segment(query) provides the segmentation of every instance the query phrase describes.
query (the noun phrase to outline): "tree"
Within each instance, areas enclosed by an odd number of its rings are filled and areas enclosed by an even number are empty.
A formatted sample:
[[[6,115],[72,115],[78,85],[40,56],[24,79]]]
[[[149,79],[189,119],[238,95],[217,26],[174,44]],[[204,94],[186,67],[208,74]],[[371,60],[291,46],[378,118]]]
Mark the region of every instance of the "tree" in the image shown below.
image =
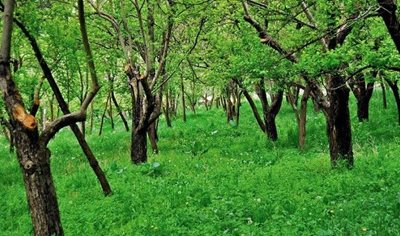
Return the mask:
[[[91,90],[79,110],[73,113],[64,115],[56,119],[52,122],[39,134],[37,119],[35,117],[37,109],[32,109],[29,113],[26,109],[21,95],[13,79],[11,71],[10,60],[11,39],[13,22],[13,15],[16,4],[14,0],[7,0],[4,5],[2,38],[0,52],[0,81],[4,104],[6,108],[9,119],[7,126],[10,127],[14,137],[18,160],[23,174],[27,195],[29,207],[35,235],[63,235],[63,229],[61,223],[56,194],[50,167],[50,152],[47,145],[52,137],[62,128],[85,120],[87,109],[99,89],[87,35],[84,17],[83,0],[78,1],[79,22],[81,27],[81,33],[87,55],[87,60],[92,72],[92,81]]]

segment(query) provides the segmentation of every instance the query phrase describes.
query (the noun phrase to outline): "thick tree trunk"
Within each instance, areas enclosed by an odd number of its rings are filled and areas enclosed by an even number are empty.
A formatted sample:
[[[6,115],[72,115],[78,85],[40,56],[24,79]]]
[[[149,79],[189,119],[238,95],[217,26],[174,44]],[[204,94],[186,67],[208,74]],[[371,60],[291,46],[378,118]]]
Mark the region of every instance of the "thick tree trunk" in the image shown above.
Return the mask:
[[[370,99],[368,99],[365,97],[364,97],[360,99],[357,99],[357,114],[358,120],[361,122],[370,120],[369,119],[369,103]]]
[[[339,160],[344,160],[348,167],[352,167],[354,162],[352,147],[352,136],[350,115],[348,103],[349,101],[349,94],[350,90],[345,86],[345,82],[343,78],[339,76],[336,76],[328,79],[328,98],[331,106],[326,110],[327,120],[327,132],[329,143],[331,163],[333,167],[337,166]]]
[[[277,141],[278,137],[277,128],[275,119],[275,115],[272,114],[268,112],[269,113],[265,114],[266,133],[268,137],[269,140],[273,141]]]
[[[50,151],[46,148],[37,149],[37,145],[31,143],[28,138],[22,138],[18,134],[17,143],[17,154],[23,174],[24,180],[31,216],[32,223],[34,227],[34,235],[63,235],[63,229],[61,223],[59,209],[54,184],[51,173],[50,166]]]
[[[133,163],[138,164],[147,162],[147,134],[146,130],[143,131],[134,131],[133,130],[131,140],[132,138],[131,147],[131,159]]]

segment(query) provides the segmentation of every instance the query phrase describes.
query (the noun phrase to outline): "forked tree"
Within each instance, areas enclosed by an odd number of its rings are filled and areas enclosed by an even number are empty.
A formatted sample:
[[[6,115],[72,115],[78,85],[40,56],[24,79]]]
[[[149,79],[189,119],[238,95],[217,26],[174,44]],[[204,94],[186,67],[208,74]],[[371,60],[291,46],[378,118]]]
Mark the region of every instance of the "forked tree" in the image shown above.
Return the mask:
[[[53,121],[40,133],[38,129],[37,119],[35,117],[37,109],[27,110],[19,90],[13,79],[10,62],[10,51],[12,43],[13,15],[16,4],[15,0],[7,0],[4,5],[4,9],[0,55],[0,86],[2,93],[5,107],[9,118],[8,125],[12,132],[15,143],[17,158],[21,168],[23,175],[31,217],[35,235],[63,235],[63,229],[61,223],[55,188],[50,167],[50,158],[51,154],[47,146],[51,138],[62,128],[85,120],[88,107],[99,90],[99,87],[92,55],[89,44],[86,30],[83,5],[83,0],[78,0],[78,12],[83,44],[87,57],[87,61],[91,74],[91,89],[79,109],[75,112],[61,116]]]

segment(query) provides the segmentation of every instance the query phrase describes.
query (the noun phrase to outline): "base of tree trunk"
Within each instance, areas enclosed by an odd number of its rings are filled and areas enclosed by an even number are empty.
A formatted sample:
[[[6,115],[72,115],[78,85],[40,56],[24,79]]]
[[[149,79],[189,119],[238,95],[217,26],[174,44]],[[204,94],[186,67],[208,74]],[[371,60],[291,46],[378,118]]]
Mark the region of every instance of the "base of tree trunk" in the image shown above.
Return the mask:
[[[131,159],[134,164],[138,164],[147,162],[147,133],[145,132],[132,132],[131,154]]]

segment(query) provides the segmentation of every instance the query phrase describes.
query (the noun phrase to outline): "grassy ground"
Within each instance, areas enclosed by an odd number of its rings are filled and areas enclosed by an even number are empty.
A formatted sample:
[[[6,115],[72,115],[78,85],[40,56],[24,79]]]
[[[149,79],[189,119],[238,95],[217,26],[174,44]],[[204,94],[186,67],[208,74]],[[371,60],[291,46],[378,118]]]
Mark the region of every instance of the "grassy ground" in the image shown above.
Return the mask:
[[[390,109],[382,111],[378,93],[372,102],[371,121],[364,124],[356,122],[355,107],[352,103],[354,152],[356,159],[354,170],[338,169],[332,170],[329,161],[324,119],[310,109],[308,123],[307,149],[302,152],[297,150],[296,125],[290,108],[286,104],[278,117],[279,141],[274,144],[267,142],[265,137],[259,130],[247,105],[243,106],[241,123],[237,128],[225,123],[225,115],[220,110],[204,111],[189,115],[187,124],[175,119],[172,129],[167,128],[162,120],[160,126],[160,155],[151,155],[149,164],[134,167],[129,160],[129,135],[119,123],[113,132],[108,126],[103,136],[91,135],[87,138],[107,175],[114,192],[111,197],[104,198],[96,180],[70,131],[65,129],[51,142],[52,158],[52,168],[58,195],[62,220],[66,235],[286,235],[400,235],[400,161],[398,157],[400,140],[394,104],[390,104]],[[32,232],[20,170],[13,154],[8,154],[8,145],[0,138],[0,187],[1,191],[0,206],[0,235],[30,235]]]

